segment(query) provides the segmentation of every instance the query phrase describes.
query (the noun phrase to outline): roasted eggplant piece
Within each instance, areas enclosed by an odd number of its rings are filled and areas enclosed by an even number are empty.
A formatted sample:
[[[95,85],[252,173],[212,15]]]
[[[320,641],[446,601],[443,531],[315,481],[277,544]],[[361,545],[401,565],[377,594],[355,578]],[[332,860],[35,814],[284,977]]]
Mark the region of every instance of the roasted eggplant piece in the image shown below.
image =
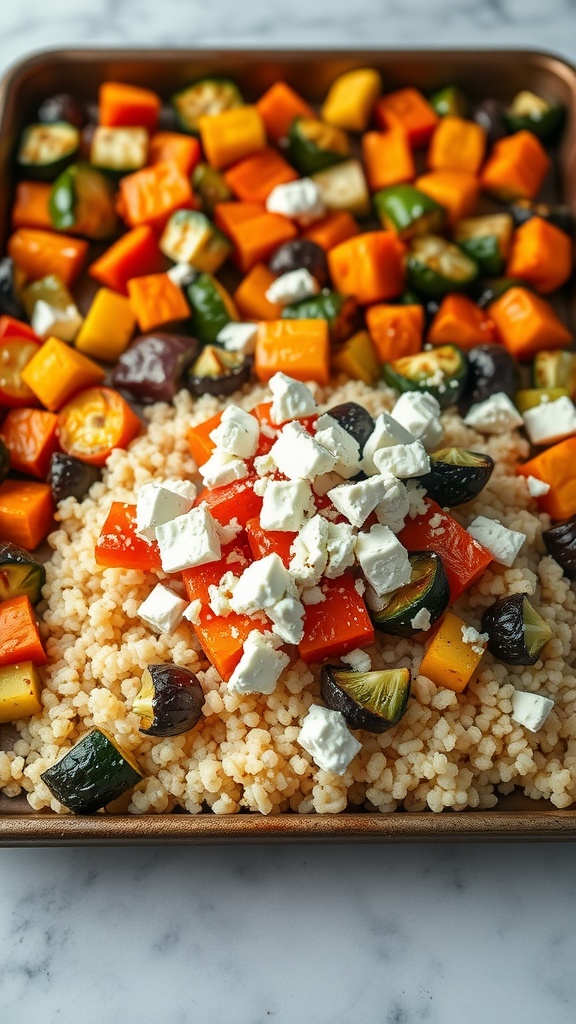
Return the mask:
[[[364,730],[375,733],[380,733],[397,725],[405,712],[410,694],[411,680],[408,669],[397,669],[360,672],[328,664],[321,669],[321,695],[327,707],[342,713],[351,728]]]
[[[465,354],[455,345],[447,344],[409,356],[403,357],[383,365],[382,371],[385,382],[401,393],[408,391],[425,391],[433,395],[443,408],[458,402],[466,386],[468,374],[468,362]]]
[[[10,452],[2,439],[0,437],[0,483],[7,478],[10,467]]]
[[[37,121],[46,124],[52,124],[60,122],[67,122],[80,131],[84,128],[88,119],[85,105],[79,98],[68,93],[60,93],[44,99],[37,110]]]
[[[357,442],[360,448],[360,454],[362,454],[366,443],[373,432],[375,424],[373,418],[365,408],[356,402],[346,402],[331,408],[326,412],[335,419],[343,429],[347,431]]]
[[[509,134],[508,126],[501,103],[495,99],[487,98],[480,102],[474,109],[471,118],[485,130],[488,142],[490,146]]]
[[[412,240],[407,260],[408,284],[417,291],[433,298],[440,298],[451,292],[464,290],[470,286],[478,276],[478,266],[461,248],[441,237],[433,234],[417,237]]]
[[[240,91],[234,82],[228,78],[217,76],[200,78],[179,92],[173,95],[170,102],[176,113],[180,129],[188,133],[197,134],[199,130],[199,120],[202,116],[216,115],[225,111],[242,106],[244,102]]]
[[[475,300],[480,307],[484,309],[504,295],[511,288],[518,287],[529,288],[526,282],[518,278],[511,278],[501,277],[481,281],[476,284],[473,290]]]
[[[562,568],[565,575],[571,580],[576,580],[576,515],[564,522],[558,523],[542,533],[543,539],[549,554]]]
[[[575,226],[574,219],[570,207],[565,204],[552,205],[533,201],[526,199],[518,199],[510,206],[510,212],[516,226],[518,227],[525,223],[533,217],[538,216],[571,236],[573,235]]]
[[[232,252],[232,245],[225,235],[214,226],[205,214],[197,211],[181,209],[172,214],[160,239],[159,247],[165,255],[176,263],[186,263],[200,272],[211,274],[216,272]]]
[[[223,397],[231,394],[246,384],[250,379],[254,359],[239,352],[229,351],[219,346],[213,345],[206,345],[187,373],[185,384],[192,394],[198,396],[209,394],[219,397]]]
[[[545,621],[541,618],[524,595],[514,594],[499,600],[486,609],[482,618],[481,630],[489,635],[487,647],[489,651],[500,660],[507,664],[520,665],[532,665],[536,663],[542,649],[552,636],[552,631]]]
[[[101,470],[73,456],[60,452],[52,454],[48,479],[54,500],[57,503],[69,497],[73,497],[78,501],[82,501],[93,484],[101,478]]]
[[[410,636],[424,630],[428,630],[444,613],[450,601],[450,589],[448,579],[441,558],[437,553],[424,551],[408,554],[412,570],[410,582],[400,587],[390,595],[390,599],[383,610],[369,613],[376,628],[385,633],[400,636]]]
[[[142,686],[133,703],[132,709],[141,719],[140,731],[148,735],[162,737],[178,735],[192,729],[201,718],[204,699],[202,688],[195,674],[185,667],[172,664],[152,664],[147,667],[142,676]]]
[[[111,385],[126,392],[136,400],[143,403],[151,403],[159,401],[170,402],[184,383],[183,378],[186,371],[197,355],[199,344],[196,339],[183,335],[165,332],[158,332],[137,337],[132,345],[120,356],[111,375]]]
[[[563,104],[550,102],[528,90],[522,90],[515,97],[505,113],[505,118],[510,132],[517,132],[523,130],[528,130],[542,140],[547,140],[556,135],[563,123],[565,114],[565,108]]]
[[[514,359],[502,345],[496,344],[486,344],[476,346],[467,353],[469,374],[467,387],[458,404],[461,415],[465,415],[473,405],[481,402],[498,392],[503,392],[513,399],[518,386],[519,374],[518,367]]]
[[[323,288],[327,284],[329,275],[327,260],[324,250],[315,242],[305,239],[298,239],[282,244],[276,249],[269,262],[269,267],[272,273],[279,276],[297,269],[307,269]]]
[[[532,372],[533,383],[536,388],[550,388],[565,387],[572,399],[576,398],[576,353],[558,350],[542,350],[536,354],[533,365]]]
[[[24,311],[17,294],[16,283],[17,275],[13,260],[8,256],[0,258],[0,313],[13,317],[17,319],[22,319]]]
[[[487,484],[494,469],[494,461],[490,456],[456,447],[449,447],[430,453],[430,472],[419,478],[419,482],[425,489],[429,497],[443,507],[451,508],[473,500]]]
[[[458,222],[455,229],[454,239],[459,246],[478,266],[481,274],[488,276],[493,276],[501,273],[504,267],[510,251],[514,226],[512,216],[504,213],[467,218]]]
[[[454,85],[450,85],[436,91],[430,98],[429,101],[434,110],[439,117],[450,116],[454,116],[466,119],[468,110],[468,101],[466,96],[458,86]]]
[[[288,142],[288,158],[303,175],[309,175],[328,168],[347,159],[351,154],[350,142],[346,133],[340,129],[324,123],[317,118],[299,117],[294,120],[289,131]]]
[[[373,198],[376,212],[384,228],[395,232],[402,240],[407,241],[415,237],[436,232],[442,228],[446,214],[445,209],[430,196],[409,184],[400,184],[377,191]]]
[[[58,761],[41,774],[41,778],[56,799],[76,814],[91,814],[104,807],[140,782],[143,776],[137,764],[128,753],[123,751],[112,737],[102,729],[96,728],[84,736]]]
[[[230,296],[221,283],[208,273],[200,273],[186,288],[186,294],[192,310],[192,334],[203,343],[214,343],[220,331],[228,322],[237,319],[236,309]]]
[[[0,602],[19,596],[27,596],[33,605],[41,599],[41,592],[46,580],[45,568],[36,558],[23,548],[10,542],[0,541]]]
[[[354,332],[357,322],[357,303],[353,297],[334,292],[327,292],[283,307],[282,318],[289,319],[323,319],[327,321],[331,340],[335,344],[345,341]]]
[[[195,194],[199,197],[203,213],[211,217],[213,215],[216,204],[233,200],[233,194],[224,177],[219,171],[205,163],[200,163],[193,169],[192,182]]]
[[[27,127],[22,134],[17,155],[17,163],[19,168],[30,180],[53,181],[77,156],[80,146],[80,134],[77,128],[67,122],[58,122],[51,124],[34,124]]]
[[[54,227],[58,230],[71,232],[93,240],[104,240],[109,238],[115,233],[118,222],[114,204],[114,196],[112,184],[105,174],[86,163],[76,163],[67,168],[59,176],[53,184],[49,201],[49,212]]]

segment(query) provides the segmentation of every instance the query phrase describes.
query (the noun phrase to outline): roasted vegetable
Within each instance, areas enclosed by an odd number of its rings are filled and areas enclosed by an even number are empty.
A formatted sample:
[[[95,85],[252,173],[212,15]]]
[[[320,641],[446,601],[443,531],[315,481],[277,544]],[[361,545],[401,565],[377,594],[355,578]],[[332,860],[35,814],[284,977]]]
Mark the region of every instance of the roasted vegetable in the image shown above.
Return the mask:
[[[31,661],[25,661],[16,664],[0,667],[0,724],[12,722],[38,714],[42,713],[42,706],[40,696],[42,684],[37,669]]]
[[[294,270],[303,268],[308,270],[323,288],[328,282],[328,266],[325,252],[321,247],[312,241],[305,239],[297,239],[280,245],[273,254],[269,262],[269,268],[273,274],[280,275]]]
[[[323,700],[328,707],[342,713],[350,726],[355,729],[363,729],[370,732],[380,733],[398,724],[405,712],[410,694],[411,679],[408,669],[398,669],[361,672],[326,664],[321,671],[321,692]]]
[[[340,129],[324,123],[316,118],[298,117],[293,121],[289,133],[288,155],[290,160],[304,176],[323,170],[347,159],[350,155],[350,142],[345,132]]]
[[[462,290],[468,287],[478,275],[478,266],[458,246],[436,235],[425,235],[412,240],[407,262],[408,282],[417,291],[432,297],[441,297],[449,292]]]
[[[141,719],[140,731],[147,735],[158,736],[174,736],[188,731],[194,727],[200,719],[204,702],[204,695],[201,686],[195,674],[185,667],[172,664],[151,664],[142,674],[142,686],[132,705],[132,709]]]
[[[18,297],[16,285],[17,278],[17,274],[14,262],[10,256],[0,257],[0,314],[11,316],[17,319],[21,319],[23,314],[22,306]]]
[[[10,466],[10,453],[3,440],[0,437],[0,483],[5,479],[8,474]]]
[[[159,247],[165,255],[176,263],[187,263],[199,271],[211,274],[216,272],[232,251],[232,245],[222,232],[215,228],[205,214],[190,210],[179,210],[172,214],[160,239]]]
[[[75,158],[80,148],[80,135],[77,128],[65,121],[49,124],[34,124],[26,128],[22,135],[17,156],[18,167],[31,180],[53,181]]]
[[[211,343],[215,341],[220,330],[232,320],[236,320],[237,316],[233,301],[220,282],[207,273],[202,273],[191,282],[186,288],[186,294],[192,308],[192,334],[202,342]]]
[[[558,386],[559,387],[523,388],[517,391],[514,400],[516,406],[519,412],[523,414],[530,409],[535,408],[544,403],[548,403],[553,402],[562,397],[570,397],[569,392],[567,388]]]
[[[69,497],[73,497],[79,501],[83,500],[91,486],[101,477],[100,469],[63,452],[57,452],[52,455],[48,480],[50,484],[54,501],[57,503]]]
[[[406,356],[384,365],[382,370],[385,381],[392,387],[401,392],[418,390],[430,392],[443,407],[456,403],[460,398],[466,386],[468,371],[467,359],[463,352],[455,345],[442,345],[428,351],[423,351],[411,356]]]
[[[572,580],[576,580],[576,515],[564,522],[556,524],[543,532],[542,536],[549,554],[562,568],[565,575]]]
[[[532,371],[533,384],[537,388],[552,388],[563,387],[567,388],[571,398],[576,398],[576,353],[558,350],[540,350],[535,356]]]
[[[437,621],[447,608],[450,600],[450,589],[448,579],[441,558],[436,552],[411,552],[409,559],[412,569],[411,581],[388,595],[389,601],[381,611],[371,611],[371,618],[376,628],[385,633],[401,636],[410,636],[418,632],[427,630]]]
[[[142,426],[140,419],[121,395],[114,389],[102,387],[90,387],[76,393],[58,412],[58,435],[61,448],[67,454],[99,467],[104,465],[114,448],[125,448],[140,433]]]
[[[518,278],[506,277],[501,277],[478,282],[473,290],[475,294],[476,300],[480,308],[484,309],[500,298],[508,291],[513,288],[520,287],[525,287],[525,282]]]
[[[42,101],[37,112],[37,121],[46,124],[52,124],[60,122],[66,122],[72,125],[80,131],[85,125],[88,119],[85,105],[79,98],[68,93],[60,93],[48,97]]]
[[[320,192],[320,198],[325,207],[330,211],[344,211],[355,216],[362,217],[368,216],[370,212],[370,197],[366,180],[361,162],[355,159],[350,159],[315,173],[312,177]]]
[[[372,433],[375,425],[372,417],[364,407],[354,402],[346,402],[329,409],[328,414],[338,421],[340,426],[344,429],[356,440],[360,447],[360,454],[362,454],[365,444]]]
[[[425,489],[429,497],[445,508],[451,508],[473,500],[486,485],[494,469],[494,461],[490,456],[456,447],[451,447],[435,451],[430,456],[430,472],[419,478],[419,482]]]
[[[468,103],[467,97],[459,87],[454,85],[450,85],[436,91],[430,98],[429,101],[436,114],[440,117],[449,116],[456,116],[462,118],[467,117]]]
[[[441,229],[445,220],[445,211],[443,207],[424,192],[409,184],[400,184],[376,192],[373,198],[377,214],[384,228],[392,230],[401,238],[406,241],[418,236],[429,234]]]
[[[503,392],[512,398],[517,390],[519,375],[518,367],[514,359],[502,345],[496,344],[478,345],[467,353],[469,374],[467,386],[459,402],[459,410],[463,416],[469,409],[473,405],[481,402],[498,392]]]
[[[117,217],[114,205],[113,189],[109,180],[103,173],[85,163],[76,163],[64,170],[55,181],[51,193],[49,203],[50,215],[55,228],[61,231],[70,231],[94,240],[103,240],[111,237],[117,228]]]
[[[233,194],[221,172],[205,163],[199,163],[194,169],[192,177],[192,183],[195,193],[199,197],[203,213],[209,216],[213,215],[216,204],[233,200]]]
[[[234,82],[224,77],[212,76],[199,79],[171,97],[170,102],[176,112],[180,128],[186,132],[197,133],[199,129],[199,120],[202,116],[218,114],[243,105],[243,98],[238,88]]]
[[[185,372],[192,363],[198,352],[199,344],[197,340],[188,336],[164,332],[156,332],[135,339],[134,343],[120,356],[111,376],[113,386],[127,392],[139,402],[148,403],[160,401],[168,402],[172,400],[182,385]]]
[[[73,342],[82,324],[82,317],[69,290],[56,275],[48,275],[29,284],[22,291],[22,302],[35,334],[40,338],[55,337],[67,342]]]
[[[83,736],[59,761],[42,773],[41,778],[56,799],[76,814],[92,814],[126,792],[142,779],[142,774],[136,763],[128,753],[123,752],[111,735],[98,727]]]
[[[454,235],[454,239],[462,250],[478,265],[481,274],[491,276],[500,274],[504,268],[511,246],[513,230],[513,221],[511,215],[503,213],[463,219],[457,223]]]
[[[489,146],[503,138],[508,134],[508,127],[500,101],[488,98],[479,103],[474,109],[472,116],[473,120],[485,130]]]
[[[526,199],[519,199],[510,206],[510,212],[516,226],[521,226],[533,217],[537,216],[570,235],[574,232],[574,219],[569,206],[565,204],[551,205]]]
[[[101,170],[121,174],[125,174],[138,170],[146,165],[148,157],[149,137],[147,131],[141,127],[107,127],[101,126],[95,128],[90,143],[90,163]]]
[[[557,131],[563,122],[565,111],[564,104],[549,102],[529,90],[523,90],[516,95],[505,114],[506,121],[511,132],[529,130],[539,138],[543,140],[551,138]]]
[[[290,304],[283,307],[282,314],[282,319],[303,319],[308,320],[323,319],[328,322],[330,336],[333,343],[338,343],[347,339],[355,329],[357,317],[357,303],[353,297],[335,292],[328,292],[309,299],[305,299],[298,303]]]
[[[507,664],[522,665],[532,665],[536,663],[542,649],[552,636],[551,629],[535,610],[523,594],[512,594],[495,602],[485,610],[482,620],[482,631],[488,633],[488,650],[496,657]]]
[[[247,383],[250,378],[253,362],[252,357],[247,357],[238,352],[228,351],[221,347],[214,345],[206,345],[198,357],[187,372],[185,384],[192,394],[199,396],[207,394],[223,397],[230,394]]]
[[[4,541],[0,541],[0,602],[19,596],[26,596],[34,605],[41,599],[41,591],[46,579],[45,568],[36,558],[23,548],[18,545]]]

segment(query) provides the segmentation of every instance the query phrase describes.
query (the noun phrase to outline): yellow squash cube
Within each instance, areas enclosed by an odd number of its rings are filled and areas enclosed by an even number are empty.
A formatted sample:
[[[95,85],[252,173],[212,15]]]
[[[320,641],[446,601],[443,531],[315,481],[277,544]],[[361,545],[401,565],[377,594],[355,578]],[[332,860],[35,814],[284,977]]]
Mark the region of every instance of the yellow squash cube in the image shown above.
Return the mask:
[[[100,288],[96,294],[85,320],[76,338],[76,348],[83,353],[106,362],[115,362],[127,348],[134,331],[136,319],[128,298],[107,288]]]
[[[40,699],[41,681],[37,670],[31,661],[13,665],[5,666],[0,668],[0,723],[6,723],[30,717],[41,712],[42,708]]]

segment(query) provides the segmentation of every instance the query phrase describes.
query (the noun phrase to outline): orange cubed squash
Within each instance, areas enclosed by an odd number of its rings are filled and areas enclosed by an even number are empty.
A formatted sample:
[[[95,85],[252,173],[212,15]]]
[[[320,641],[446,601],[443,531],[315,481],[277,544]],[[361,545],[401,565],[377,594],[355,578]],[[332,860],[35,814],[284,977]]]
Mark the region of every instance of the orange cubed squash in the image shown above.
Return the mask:
[[[334,211],[329,213],[323,218],[315,222],[302,233],[302,237],[314,242],[326,251],[329,251],[341,243],[358,234],[360,230],[359,225],[351,214],[346,211]]]
[[[280,81],[273,84],[257,101],[256,106],[263,121],[268,137],[275,142],[287,137],[291,125],[296,117],[315,118],[315,113],[308,103],[285,82]]]
[[[30,181],[21,181],[16,186],[15,194],[11,212],[11,222],[14,229],[24,227],[51,230],[53,226],[49,210],[49,199],[52,187],[49,183]]]
[[[105,373],[100,366],[57,338],[51,336],[37,351],[21,372],[22,379],[46,408],[53,412],[58,410],[76,391],[96,385],[103,381]]]
[[[85,263],[88,251],[88,243],[84,240],[48,231],[30,228],[19,228],[11,236],[8,242],[8,253],[28,280],[32,281],[50,275],[56,275],[67,287],[71,287],[79,275]]]
[[[304,621],[304,635],[298,646],[299,655],[305,663],[313,663],[339,657],[355,649],[372,643],[374,639],[374,629],[363,598],[356,589],[356,580],[352,574],[345,574],[336,579],[325,581],[320,585],[325,599],[320,604],[306,606]]]
[[[474,211],[478,199],[479,187],[478,178],[466,172],[456,171],[433,171],[419,177],[415,183],[416,187],[433,199],[445,208],[449,223],[454,224]]]
[[[221,421],[222,413],[220,412],[206,420],[189,428],[187,439],[190,452],[195,462],[197,467],[202,466],[210,457],[216,446],[214,441],[210,437],[211,432],[215,430]]]
[[[375,117],[379,126],[383,128],[391,128],[396,127],[402,129],[406,134],[411,146],[418,147],[425,145],[428,141],[438,123],[439,119],[431,105],[420,91],[411,87],[407,87],[385,95],[378,100],[375,107]]]
[[[168,162],[174,163],[184,175],[190,176],[196,165],[201,161],[201,148],[199,142],[195,137],[176,132],[162,131],[154,134],[150,140],[149,151],[149,164]]]
[[[34,408],[19,408],[9,410],[2,424],[0,436],[9,451],[10,459],[10,467],[16,471],[31,475],[45,480],[48,473],[52,454],[58,449],[57,430],[57,417],[54,413]]]
[[[110,81],[101,84],[99,92],[99,122],[102,126],[113,127],[142,127],[152,132],[156,127],[161,106],[161,101],[158,95],[150,90],[129,84]]]
[[[0,485],[0,539],[22,546],[29,551],[34,550],[52,529],[54,509],[51,489],[50,485],[36,481],[27,481],[5,480]]]
[[[36,666],[43,665],[47,660],[40,636],[38,625],[29,597],[22,595],[7,600],[0,603],[0,667],[30,661]]]
[[[267,147],[255,153],[235,164],[223,175],[229,187],[238,199],[245,202],[264,203],[275,186],[297,180],[298,174],[276,150]]]
[[[266,130],[263,120],[256,106],[245,105],[224,111],[219,114],[199,117],[199,129],[203,148],[207,161],[217,169],[223,169],[266,147]]]
[[[366,320],[370,336],[374,344],[380,362],[390,362],[398,358],[415,354],[420,351],[422,347],[424,324],[424,308],[419,305],[402,305],[378,304],[368,308],[366,312]]]
[[[195,203],[189,178],[181,170],[175,163],[166,161],[157,163],[120,178],[120,199],[123,218],[131,228],[146,224],[156,230],[161,230],[173,212],[178,209],[194,207]]]
[[[573,338],[571,333],[560,320],[548,302],[527,289],[520,287],[512,287],[488,307],[488,315],[494,324],[499,338],[513,356],[520,360],[528,360],[540,350],[566,348],[572,344]]]
[[[393,185],[413,180],[416,175],[413,153],[406,134],[401,128],[392,128],[385,132],[369,131],[362,136],[362,150],[363,160],[370,189],[374,191],[380,190]]]
[[[281,320],[282,308],[281,304],[270,302],[266,297],[266,292],[275,279],[274,275],[264,263],[256,263],[242,279],[234,294],[234,302],[241,316],[249,321],[272,320]]]
[[[188,318],[190,314],[190,308],[181,288],[174,284],[168,274],[163,273],[134,278],[128,282],[128,292],[131,306],[139,327],[143,333],[166,324],[174,323]]]
[[[462,692],[475,675],[485,650],[481,643],[472,644],[465,641],[463,631],[467,629],[467,624],[459,616],[447,611],[429,644],[419,669],[419,674],[429,678],[436,686],[446,688],[458,693]]]
[[[478,173],[483,160],[486,146],[486,132],[478,123],[455,116],[443,116],[431,137],[427,158],[427,163],[431,170],[443,170],[464,172],[474,175]]]
[[[513,236],[512,247],[506,271],[507,277],[520,277],[540,292],[545,294],[555,290],[567,281],[572,273],[573,257],[572,253],[573,245],[572,239],[562,230],[540,217],[534,216],[518,228]]]
[[[480,344],[489,343],[495,340],[494,326],[488,315],[466,296],[458,294],[448,294],[442,301],[428,332],[427,341],[434,345],[442,345],[448,343],[453,343],[465,350],[469,350]]]
[[[536,196],[541,187],[551,165],[551,160],[537,137],[527,130],[522,130],[495,143],[492,151],[482,171],[480,179],[482,189],[505,202],[520,198],[532,199]]]
[[[258,330],[255,355],[255,373],[261,381],[268,381],[275,373],[280,371],[302,382],[313,381],[326,385],[329,380],[329,334],[327,321],[321,319],[305,320],[280,319],[276,321],[260,322]]]
[[[531,476],[550,485],[550,489],[547,494],[537,497],[539,508],[556,521],[561,521],[570,518],[576,514],[576,476],[574,469],[576,462],[576,437],[571,437],[546,449],[527,462],[517,467],[517,473],[526,477]]]
[[[258,263],[267,261],[278,246],[296,237],[297,229],[288,219],[278,214],[268,213],[262,205],[254,203],[221,203],[215,207],[215,223],[230,239],[234,245],[233,259],[241,271],[245,273]]]
[[[96,260],[92,263],[89,269],[90,276],[111,289],[126,295],[128,294],[127,282],[135,277],[156,273],[162,268],[162,257],[153,231],[149,226],[143,225],[127,232],[115,242]]]
[[[400,294],[404,285],[404,274],[403,257],[406,249],[392,231],[373,231],[358,235],[330,250],[328,254],[329,269],[335,289],[345,294],[354,296],[360,304],[369,304],[392,298]]]

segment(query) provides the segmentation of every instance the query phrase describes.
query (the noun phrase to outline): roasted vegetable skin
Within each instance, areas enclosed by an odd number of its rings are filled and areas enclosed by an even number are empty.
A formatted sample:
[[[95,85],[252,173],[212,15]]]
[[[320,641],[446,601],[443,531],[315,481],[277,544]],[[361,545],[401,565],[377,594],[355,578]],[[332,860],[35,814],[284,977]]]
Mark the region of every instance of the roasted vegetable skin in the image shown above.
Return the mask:
[[[17,275],[15,265],[11,257],[5,256],[0,259],[0,314],[4,314],[21,320],[23,316],[23,309],[17,293],[16,284],[16,279]]]
[[[365,408],[358,403],[352,402],[346,402],[331,408],[327,411],[339,424],[346,431],[356,440],[360,448],[360,454],[362,454],[366,443],[373,432],[375,424],[373,418]]]
[[[52,187],[49,202],[50,217],[54,226],[57,230],[72,232],[94,240],[102,240],[110,238],[116,230],[117,222],[112,185],[104,173],[86,163],[76,163],[67,168],[58,177]]]
[[[218,345],[206,345],[187,373],[185,383],[189,391],[198,397],[204,394],[210,394],[219,397],[223,397],[231,394],[249,381],[253,364],[253,359],[238,352],[228,351]]]
[[[98,467],[90,465],[75,457],[61,452],[57,452],[52,455],[48,480],[50,484],[54,501],[57,503],[69,497],[73,497],[79,501],[83,500],[93,483],[101,478],[101,471]]]
[[[81,738],[64,756],[41,775],[42,780],[58,801],[76,814],[91,814],[104,807],[130,789],[142,779],[142,773],[133,759],[118,746],[113,738],[102,729],[96,728]]]
[[[327,706],[342,713],[350,726],[354,729],[362,729],[375,733],[380,733],[395,726],[401,719],[405,712],[410,694],[411,680],[409,670],[399,669],[360,672],[332,665],[325,665],[321,671],[321,691],[322,697]]]
[[[495,344],[478,345],[467,353],[469,372],[467,386],[459,402],[459,410],[464,416],[471,406],[487,399],[494,393],[503,392],[512,398],[516,392],[518,386],[519,374],[518,366],[513,358],[503,345]]]
[[[547,530],[543,531],[543,539],[549,554],[562,568],[565,575],[571,580],[576,580],[576,515],[564,522],[556,524]]]
[[[150,403],[158,401],[171,401],[182,385],[184,374],[193,361],[199,349],[198,340],[187,336],[165,332],[156,332],[138,337],[133,343],[120,357],[111,376],[113,386],[128,393],[139,402]]]
[[[494,461],[490,456],[456,447],[451,447],[435,451],[430,456],[430,472],[419,478],[419,483],[425,488],[427,495],[443,507],[451,508],[473,500],[487,484],[494,469]]]
[[[27,127],[22,135],[16,160],[19,168],[30,180],[52,181],[76,158],[80,145],[80,133],[75,126],[64,121],[49,124],[34,124]]]
[[[37,120],[44,124],[53,124],[59,122],[67,122],[79,130],[83,129],[88,119],[85,104],[77,97],[68,93],[60,93],[48,97],[42,101],[37,112]]]
[[[288,155],[291,163],[295,165],[302,175],[308,175],[328,168],[347,159],[350,155],[350,145],[346,133],[315,118],[297,117],[291,125],[288,140]]]
[[[222,76],[210,76],[198,79],[182,90],[172,96],[170,102],[176,113],[180,128],[186,132],[196,134],[199,130],[199,119],[206,115],[215,115],[243,105],[243,99],[239,89],[233,81]]]
[[[408,284],[422,294],[435,298],[442,297],[450,292],[464,290],[472,284],[478,275],[478,265],[456,245],[437,235],[430,234],[413,238],[407,260]]]
[[[131,708],[141,719],[140,731],[147,735],[163,737],[178,735],[192,729],[201,718],[204,699],[202,688],[195,674],[185,667],[172,664],[154,664],[147,667],[142,676],[142,686]]]
[[[394,591],[386,607],[378,612],[371,612],[370,616],[376,628],[384,633],[400,636],[410,636],[429,628],[439,619],[448,606],[450,598],[450,585],[441,558],[436,552],[411,552],[409,559],[412,569],[412,576],[410,582]],[[411,624],[422,611],[429,612],[429,623],[426,627]]]
[[[343,342],[352,334],[356,326],[357,318],[357,303],[353,297],[332,291],[313,298],[305,299],[297,303],[285,305],[282,312],[282,319],[323,319],[327,321],[331,340],[335,343]]]
[[[481,627],[482,631],[488,634],[488,650],[506,664],[523,665],[532,665],[536,663],[542,649],[552,636],[552,631],[545,621],[541,618],[524,595],[514,594],[503,598],[487,608],[483,615]]]
[[[468,371],[467,357],[456,345],[441,345],[431,350],[404,357],[383,365],[383,377],[390,386],[401,392],[419,390],[431,393],[444,408],[459,400],[466,386]]]
[[[549,102],[528,90],[524,90],[517,94],[509,108],[505,112],[505,117],[509,130],[513,132],[528,130],[542,140],[547,140],[556,134],[563,122],[565,114],[565,108],[563,104],[554,102]]]
[[[0,438],[0,483],[7,477],[10,466],[10,453],[4,441]]]
[[[294,270],[303,268],[307,269],[323,288],[327,284],[329,275],[326,255],[323,249],[313,241],[305,239],[297,239],[282,244],[276,249],[269,262],[269,268],[273,274],[280,275]]]
[[[19,596],[27,596],[33,604],[38,602],[41,597],[41,592],[46,580],[46,574],[44,566],[31,554],[23,548],[15,544],[5,541],[0,541],[0,602]]]
[[[401,184],[378,191],[373,197],[376,211],[384,227],[394,231],[402,240],[408,240],[416,236],[434,232],[442,228],[445,218],[445,209],[432,198],[412,185]]]

